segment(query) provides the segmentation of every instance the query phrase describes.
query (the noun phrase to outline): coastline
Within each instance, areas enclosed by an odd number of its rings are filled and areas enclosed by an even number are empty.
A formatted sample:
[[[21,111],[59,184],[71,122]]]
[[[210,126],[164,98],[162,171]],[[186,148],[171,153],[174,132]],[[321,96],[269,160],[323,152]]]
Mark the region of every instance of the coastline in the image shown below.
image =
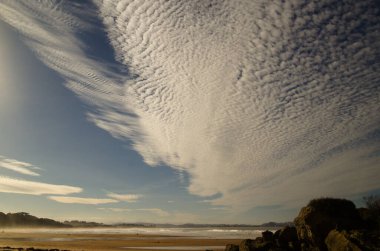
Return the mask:
[[[205,250],[213,247],[214,251],[224,250],[224,247],[228,244],[239,244],[242,239],[224,239],[202,238],[183,236],[154,235],[138,234],[114,234],[64,233],[37,233],[32,230],[28,233],[15,232],[10,229],[0,233],[0,247],[22,248],[25,250],[32,247],[35,249],[52,249],[76,251],[82,251],[101,250],[114,251],[127,250],[131,251],[154,250],[168,251],[179,250]],[[0,249],[0,251],[8,249]]]

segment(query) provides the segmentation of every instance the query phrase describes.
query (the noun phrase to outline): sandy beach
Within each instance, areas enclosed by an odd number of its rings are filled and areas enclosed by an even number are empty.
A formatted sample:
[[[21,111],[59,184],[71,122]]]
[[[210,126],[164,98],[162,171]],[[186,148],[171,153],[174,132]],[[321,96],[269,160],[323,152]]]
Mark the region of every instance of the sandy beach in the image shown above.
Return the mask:
[[[190,237],[155,235],[127,234],[89,234],[53,233],[33,233],[33,229],[30,233],[21,233],[9,231],[4,231],[0,233],[0,247],[25,248],[55,249],[77,251],[104,250],[114,251],[119,250],[141,251],[142,250],[179,250],[183,251],[198,250],[204,250],[208,249],[216,251],[219,250],[224,250],[225,245],[230,243],[237,244],[242,240],[238,239],[215,239]]]

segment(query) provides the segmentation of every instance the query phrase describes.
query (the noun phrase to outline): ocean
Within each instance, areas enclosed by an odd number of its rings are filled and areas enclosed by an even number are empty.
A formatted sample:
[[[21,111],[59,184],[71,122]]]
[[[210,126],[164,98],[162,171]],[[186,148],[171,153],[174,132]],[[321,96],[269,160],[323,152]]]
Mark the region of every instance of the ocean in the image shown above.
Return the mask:
[[[250,238],[252,239],[262,235],[260,233],[266,230],[275,231],[277,228],[248,227],[227,227],[223,228],[213,227],[136,227],[122,228],[117,227],[113,228],[70,228],[38,229],[7,229],[3,231],[26,233],[45,233],[78,234],[130,234],[153,235],[158,235],[178,237],[199,238],[226,239],[245,239]]]

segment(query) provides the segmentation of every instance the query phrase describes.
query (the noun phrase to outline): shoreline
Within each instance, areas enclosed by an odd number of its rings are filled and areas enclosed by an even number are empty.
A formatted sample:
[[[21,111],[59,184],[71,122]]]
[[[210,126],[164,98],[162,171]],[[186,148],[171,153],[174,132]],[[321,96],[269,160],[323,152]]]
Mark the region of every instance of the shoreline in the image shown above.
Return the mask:
[[[210,249],[210,247],[214,247],[213,251],[222,251],[227,244],[236,244],[240,243],[242,239],[224,239],[202,238],[182,236],[155,235],[137,234],[100,234],[96,233],[92,234],[74,233],[33,233],[32,231],[28,233],[4,232],[0,232],[0,251],[5,250],[13,250],[11,249],[4,249],[4,247],[10,247],[15,249],[22,248],[25,250],[28,248],[47,250],[51,249],[56,250],[85,251],[97,250],[112,251],[128,250],[129,251],[155,250],[168,251],[179,250],[183,251],[202,250]]]

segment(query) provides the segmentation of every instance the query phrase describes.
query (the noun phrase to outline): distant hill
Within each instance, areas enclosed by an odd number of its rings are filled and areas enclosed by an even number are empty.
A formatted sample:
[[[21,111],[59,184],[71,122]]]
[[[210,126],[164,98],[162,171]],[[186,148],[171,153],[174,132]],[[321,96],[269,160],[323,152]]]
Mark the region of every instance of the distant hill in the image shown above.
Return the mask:
[[[0,227],[70,227],[70,225],[63,224],[63,223],[46,218],[40,218],[36,217],[24,212],[12,213],[7,213],[7,214],[0,212]]]
[[[51,219],[45,218],[40,218],[33,216],[28,213],[24,212],[12,213],[7,213],[7,214],[0,212],[0,228],[3,227],[75,227],[79,228],[88,227],[88,228],[95,227],[180,227],[184,228],[211,227],[223,227],[227,228],[230,227],[256,227],[277,228],[287,226],[291,226],[294,224],[291,222],[279,223],[274,222],[270,222],[259,225],[235,224],[194,224],[190,223],[184,224],[163,224],[141,223],[124,223],[108,224],[75,220],[60,222]]]
[[[267,222],[269,223],[265,223],[257,226],[262,227],[279,227],[292,226],[295,224],[292,222],[286,222],[282,223],[272,222]]]
[[[142,223],[130,224],[126,224],[128,223],[122,224],[123,223],[112,225],[115,226],[134,226],[153,227],[166,227],[171,228],[169,227],[190,228],[210,228],[214,227],[221,228],[250,228],[254,227],[263,228],[278,228],[288,226],[294,226],[293,222],[284,222],[282,223],[272,222],[262,224],[258,225],[250,224],[200,224],[196,223],[176,224],[169,224],[171,223],[164,224]]]
[[[94,222],[80,221],[76,220],[73,220],[69,221],[64,221],[64,224],[74,227],[106,227],[111,227],[111,225],[109,225],[101,223]]]

